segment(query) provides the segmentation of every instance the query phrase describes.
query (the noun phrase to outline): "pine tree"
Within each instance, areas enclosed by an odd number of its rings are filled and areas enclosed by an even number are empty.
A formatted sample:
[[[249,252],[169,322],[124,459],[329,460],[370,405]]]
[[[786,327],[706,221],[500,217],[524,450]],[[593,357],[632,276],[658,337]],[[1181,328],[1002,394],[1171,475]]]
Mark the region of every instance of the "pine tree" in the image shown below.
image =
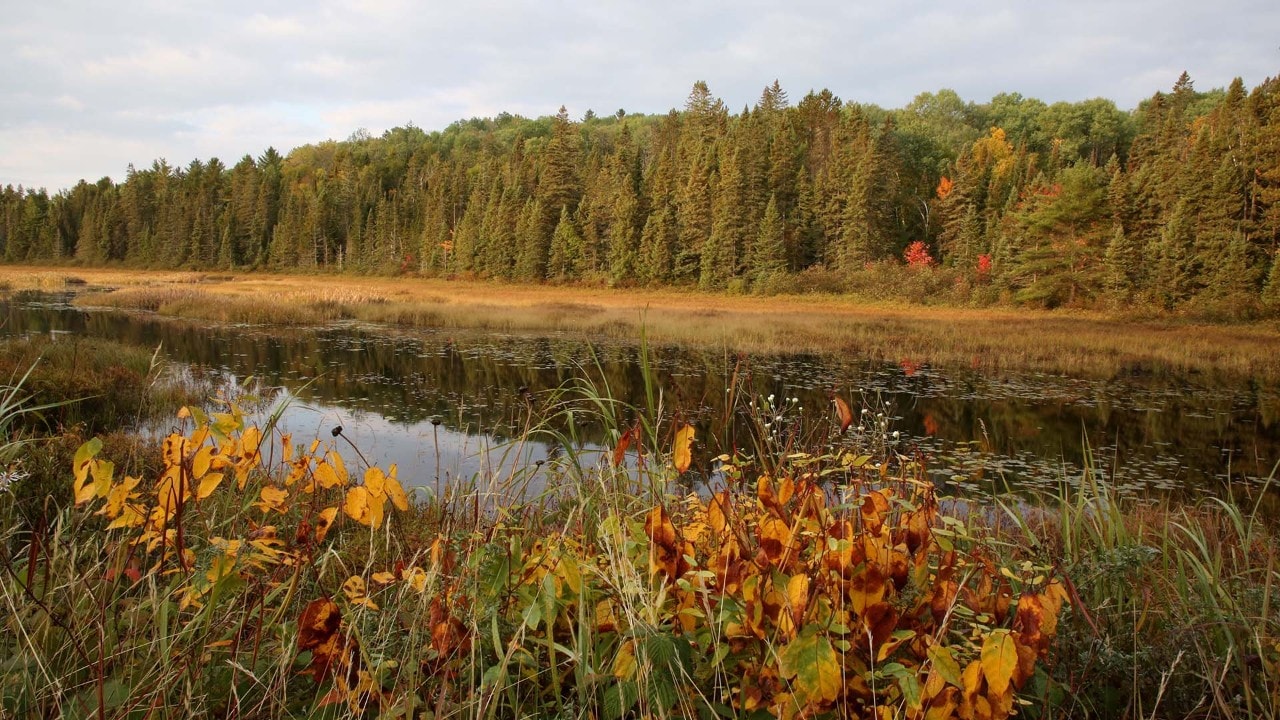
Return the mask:
[[[1141,245],[1131,236],[1126,233],[1121,225],[1116,224],[1110,241],[1107,247],[1104,264],[1107,274],[1107,287],[1116,297],[1123,301],[1131,299],[1138,289],[1144,286],[1145,274],[1144,259]]]
[[[1265,286],[1261,298],[1264,306],[1274,313],[1280,312],[1280,250],[1273,253],[1272,261]]]
[[[571,213],[575,211],[582,192],[579,176],[579,159],[581,151],[577,125],[571,121],[565,107],[561,106],[552,123],[552,134],[542,154],[536,194],[544,213],[539,229],[549,238],[558,219],[561,207],[567,207]]]
[[[779,210],[776,195],[771,195],[761,222],[756,240],[752,248],[749,265],[752,282],[759,284],[785,272],[787,267],[785,236],[785,226]]]
[[[548,264],[548,277],[558,280],[564,280],[579,277],[583,260],[582,240],[573,225],[567,207],[562,207],[559,220],[553,233]]]
[[[636,195],[630,178],[625,177],[619,180],[612,213],[613,220],[609,228],[609,271],[610,279],[613,284],[626,284],[633,280],[639,244],[639,233],[637,222],[640,215],[639,201]]]
[[[712,207],[712,228],[700,255],[699,286],[705,289],[724,288],[730,278],[738,277],[739,272],[739,261],[742,256],[747,234],[746,199],[746,181],[742,169],[742,155],[737,148],[724,147]]]
[[[1188,300],[1196,291],[1195,243],[1194,228],[1187,201],[1183,200],[1176,205],[1160,235],[1154,289],[1164,305],[1169,308]]]
[[[657,284],[670,281],[673,250],[678,241],[676,229],[675,211],[668,205],[661,207],[649,216],[642,230],[639,255],[637,259],[637,280],[643,284]]]
[[[711,158],[704,156],[697,156],[687,178],[680,189],[676,203],[679,243],[673,259],[672,280],[676,282],[690,282],[698,279],[701,271],[701,258],[711,234],[712,222],[712,193],[714,173]]]
[[[514,278],[526,282],[542,281],[546,276],[549,238],[542,232],[541,226],[543,213],[538,200],[530,198],[526,202],[515,228],[515,240],[518,245],[518,252],[515,263]],[[566,211],[562,207],[562,218]]]

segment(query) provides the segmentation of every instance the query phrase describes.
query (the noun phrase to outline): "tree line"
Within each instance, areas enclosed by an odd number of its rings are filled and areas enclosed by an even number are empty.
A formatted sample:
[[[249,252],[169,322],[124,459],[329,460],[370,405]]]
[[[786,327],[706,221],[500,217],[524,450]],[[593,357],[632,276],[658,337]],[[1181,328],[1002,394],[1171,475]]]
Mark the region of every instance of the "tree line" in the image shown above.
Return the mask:
[[[117,182],[105,178],[57,192],[9,186],[0,191],[0,252],[5,261],[202,269],[266,269],[497,278],[505,280],[684,286],[743,292],[826,291],[978,303],[1005,302],[1046,306],[1147,306],[1241,318],[1280,311],[1280,77],[1248,90],[1238,78],[1226,89],[1198,92],[1187,74],[1127,112],[1105,99],[1049,104],[1009,92],[977,105],[948,90],[921,94],[900,110],[845,102],[827,90],[810,92],[794,104],[775,80],[753,105],[734,115],[704,82],[695,83],[682,109],[659,115],[586,113],[529,119],[508,114],[460,121],[437,133],[409,126],[303,146],[283,156],[272,148],[228,167],[216,159],[175,167],[160,159]]]

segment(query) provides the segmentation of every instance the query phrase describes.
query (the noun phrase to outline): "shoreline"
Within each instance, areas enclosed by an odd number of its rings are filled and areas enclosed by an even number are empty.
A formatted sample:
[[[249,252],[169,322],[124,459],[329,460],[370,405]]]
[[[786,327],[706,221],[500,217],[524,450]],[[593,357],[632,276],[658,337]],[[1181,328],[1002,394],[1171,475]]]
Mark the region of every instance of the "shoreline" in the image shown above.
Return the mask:
[[[189,272],[2,265],[0,283],[12,291],[76,289],[85,305],[153,310],[162,316],[255,324],[306,325],[345,319],[397,326],[540,333],[576,333],[620,339],[647,336],[649,342],[723,348],[733,352],[859,355],[882,361],[970,368],[987,372],[1036,371],[1093,377],[1166,372],[1215,375],[1280,382],[1280,329],[1273,322],[1223,325],[1173,319],[1131,320],[1099,313],[867,303],[852,297],[811,295],[739,296],[674,289],[638,289],[520,284],[430,278]]]

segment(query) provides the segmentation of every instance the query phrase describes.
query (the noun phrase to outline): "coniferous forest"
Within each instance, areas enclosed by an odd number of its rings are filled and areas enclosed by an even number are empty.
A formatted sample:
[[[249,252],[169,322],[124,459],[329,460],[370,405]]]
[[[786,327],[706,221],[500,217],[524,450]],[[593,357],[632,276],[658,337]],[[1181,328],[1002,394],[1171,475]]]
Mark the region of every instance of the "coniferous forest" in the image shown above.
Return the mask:
[[[437,133],[410,126],[300,147],[284,156],[272,148],[228,166],[216,158],[172,167],[163,158],[115,183],[108,178],[56,192],[9,186],[0,191],[0,250],[5,261],[202,269],[263,269],[444,276],[623,285],[668,285],[740,292],[846,292],[919,301],[1173,310],[1227,319],[1280,314],[1280,77],[1248,90],[1239,78],[1224,90],[1199,92],[1185,73],[1168,92],[1158,92],[1129,112],[1104,99],[1049,104],[1009,93],[977,105],[948,90],[922,94],[898,111],[846,102],[824,89],[793,101],[775,80],[753,105],[735,114],[702,82],[695,83],[682,109],[659,115],[617,113],[528,119],[510,114],[460,121]]]

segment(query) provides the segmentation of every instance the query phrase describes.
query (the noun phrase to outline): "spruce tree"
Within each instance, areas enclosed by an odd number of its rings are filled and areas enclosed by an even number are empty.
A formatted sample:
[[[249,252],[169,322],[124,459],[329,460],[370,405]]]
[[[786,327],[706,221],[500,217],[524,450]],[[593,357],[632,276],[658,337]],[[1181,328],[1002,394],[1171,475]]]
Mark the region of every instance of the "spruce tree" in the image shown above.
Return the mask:
[[[1262,303],[1273,313],[1280,313],[1280,251],[1275,251],[1273,255],[1268,277],[1262,293]]]
[[[785,272],[787,267],[784,221],[779,211],[776,195],[771,195],[765,210],[750,257],[749,266],[752,282],[759,284]]]
[[[553,233],[548,263],[548,277],[558,280],[564,280],[579,277],[583,258],[582,240],[573,225],[567,207],[562,207],[560,217]]]
[[[549,238],[543,234],[541,227],[543,212],[537,199],[529,198],[525,203],[515,228],[514,238],[518,247],[513,273],[514,278],[526,282],[542,281],[546,276]],[[568,211],[562,208],[562,217]]]

